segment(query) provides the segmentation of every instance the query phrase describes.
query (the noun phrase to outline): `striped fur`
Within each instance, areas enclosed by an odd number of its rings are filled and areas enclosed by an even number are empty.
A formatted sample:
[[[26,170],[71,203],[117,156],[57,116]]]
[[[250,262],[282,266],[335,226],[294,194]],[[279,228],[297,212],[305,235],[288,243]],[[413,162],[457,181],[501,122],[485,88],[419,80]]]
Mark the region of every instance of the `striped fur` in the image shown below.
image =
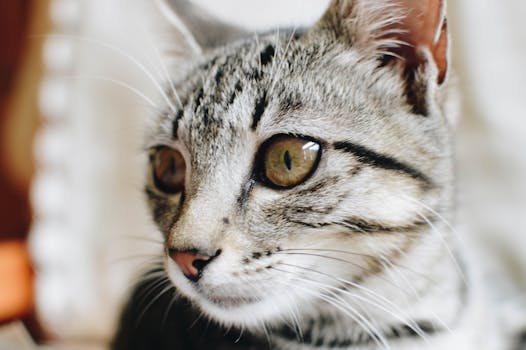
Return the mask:
[[[187,161],[185,192],[174,195],[163,194],[149,180],[146,191],[155,222],[164,236],[166,249],[193,250],[212,256],[219,249],[222,253],[206,268],[198,282],[188,281],[170,258],[165,258],[164,268],[178,293],[217,327],[231,328],[248,337],[263,340],[252,348],[294,349],[500,349],[497,340],[480,338],[469,329],[490,329],[497,334],[489,317],[481,317],[478,297],[450,226],[453,215],[453,180],[447,81],[442,83],[431,49],[416,47],[420,61],[408,67],[399,47],[405,45],[403,28],[397,26],[412,14],[395,1],[334,0],[324,17],[313,28],[245,36],[229,27],[226,33],[235,40],[225,45],[223,39],[211,42],[200,34],[194,37],[202,52],[184,78],[175,82],[177,92],[169,91],[177,109],[160,115],[148,139],[150,147],[166,146],[178,149]],[[258,150],[265,141],[280,133],[311,138],[322,145],[322,156],[317,169],[307,181],[286,191],[267,187],[259,178]],[[445,8],[440,0],[441,17]]]

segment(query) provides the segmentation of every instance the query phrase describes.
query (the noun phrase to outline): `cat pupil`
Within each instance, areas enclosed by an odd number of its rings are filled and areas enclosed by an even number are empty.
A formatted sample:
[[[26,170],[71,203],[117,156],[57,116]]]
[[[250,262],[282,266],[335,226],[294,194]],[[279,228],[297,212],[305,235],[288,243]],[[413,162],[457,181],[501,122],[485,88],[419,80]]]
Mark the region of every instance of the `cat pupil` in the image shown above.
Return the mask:
[[[291,162],[291,158],[290,154],[288,150],[286,150],[284,154],[284,161],[286,166],[289,171],[291,171],[292,166]]]
[[[176,171],[176,162],[174,157],[171,157],[169,161],[170,162],[169,167],[169,175],[171,176],[175,175]]]

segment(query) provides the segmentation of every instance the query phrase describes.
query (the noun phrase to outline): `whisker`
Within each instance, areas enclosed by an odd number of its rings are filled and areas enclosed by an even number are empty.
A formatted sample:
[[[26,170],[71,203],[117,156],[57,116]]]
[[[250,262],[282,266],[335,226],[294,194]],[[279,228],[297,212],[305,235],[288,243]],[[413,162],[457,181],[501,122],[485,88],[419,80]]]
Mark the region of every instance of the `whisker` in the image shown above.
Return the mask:
[[[371,258],[375,257],[374,256],[369,254],[360,253],[344,250],[332,249],[328,249],[322,248],[324,249],[314,248],[291,248],[289,249],[282,249],[279,251],[289,251],[293,252],[300,251],[305,251],[310,252],[308,251],[332,252],[339,253],[356,256]]]
[[[370,322],[362,315],[335,293],[329,290],[321,288],[330,294],[330,296],[316,293],[305,287],[296,285],[297,288],[301,288],[307,293],[312,295],[317,298],[321,299],[330,304],[352,319],[363,328],[363,329],[377,344],[385,349],[391,349],[386,340]],[[275,268],[271,268],[280,272],[288,273],[290,272]],[[311,282],[300,278],[298,278],[304,282]]]
[[[351,261],[346,260],[341,258],[329,256],[321,254],[308,253],[294,252],[286,252],[285,250],[281,250],[274,253],[274,254],[293,255],[309,256],[325,258],[328,259],[341,262],[352,265],[365,271],[369,270],[365,267]]]
[[[291,301],[287,305],[290,317],[292,318],[292,324],[289,325],[290,329],[294,330],[298,342],[302,343],[304,342],[303,333],[300,324],[299,319],[296,314],[294,310],[293,311],[292,306],[296,306],[292,297],[286,290],[282,293]],[[278,295],[277,291],[273,293],[273,294],[277,296]],[[297,311],[297,306],[296,309]]]
[[[158,48],[153,42],[151,39],[151,35],[149,31],[146,35],[146,36],[150,45],[150,47],[152,47],[158,62],[159,62],[163,73],[165,76],[166,81],[167,81],[174,96],[176,98],[179,105],[182,110],[183,106],[183,105],[179,95],[175,87],[173,80],[170,75],[168,71],[167,67],[163,59],[162,58]]]
[[[135,255],[131,255],[121,256],[116,258],[109,261],[110,266],[111,265],[137,259],[146,259],[147,261],[155,263],[156,262],[162,262],[162,258],[156,255],[152,254],[133,254]]]
[[[384,262],[385,263],[386,263],[389,270],[397,270],[397,268],[400,268],[405,270],[419,277],[423,278],[432,283],[437,283],[437,281],[426,274],[422,272],[417,271],[405,265],[400,264],[395,262],[395,263],[391,262],[387,257],[381,254],[380,255],[380,261],[385,268]],[[398,248],[394,249],[402,255],[405,255],[405,252]]]
[[[468,284],[467,280],[461,267],[452,251],[444,237],[444,236],[438,229],[425,215],[418,213],[417,215],[421,217],[431,228],[440,238],[453,263],[465,285],[467,286]]]
[[[292,309],[289,305],[289,308],[291,308],[291,315],[293,319],[296,326],[295,328],[299,343],[304,343],[304,337],[302,329],[300,325],[299,316],[298,318],[299,312],[299,311],[296,304],[294,302],[293,304],[293,299],[290,293],[286,293],[291,301],[290,305],[293,305],[296,310]]]
[[[75,75],[71,76],[65,76],[65,78],[70,79],[86,80],[90,80],[108,82],[116,85],[126,89],[130,91],[139,97],[140,97],[152,108],[156,110],[160,110],[157,106],[153,101],[153,100],[148,97],[143,93],[134,87],[127,83],[108,77],[92,75],[86,76],[88,75]]]
[[[254,40],[257,48],[258,46],[258,49],[260,45],[258,32],[256,31],[254,31]],[[262,69],[262,64],[261,55],[259,55],[258,58],[258,70],[261,71]]]
[[[189,329],[192,329],[199,321],[200,320],[205,316],[204,312],[202,311],[200,311],[199,314],[189,327]]]
[[[171,283],[170,281],[166,281],[170,284],[162,290],[159,294],[148,303],[139,316],[136,322],[138,322],[135,324],[139,325],[140,322],[147,312],[149,308],[165,294],[170,291],[175,289],[175,288]]]
[[[276,72],[273,72],[272,77],[272,83],[269,89],[270,92],[272,92],[278,80],[279,73],[282,68],[283,63],[284,63],[286,58],[286,54],[287,54],[293,39],[296,33],[297,28],[295,27],[294,27],[289,38],[287,43],[285,49],[281,55],[279,63],[276,69]],[[279,34],[279,29],[278,32]]]
[[[348,260],[336,257],[329,256],[321,254],[304,253],[296,252],[291,252],[293,253],[282,251],[278,251],[273,254],[294,255],[312,256],[316,257],[323,258],[330,260],[337,261],[351,265],[361,269],[366,272],[370,272],[369,269],[361,265]],[[375,276],[378,278],[398,289],[407,294],[407,291],[400,286],[382,276]]]
[[[449,246],[449,245],[444,236],[438,229],[431,221],[428,217],[421,213],[416,214],[423,219],[429,226],[440,238],[451,259],[461,278],[465,286],[469,286],[467,279],[457,259]],[[403,195],[400,199],[405,199],[419,205],[426,210],[430,212],[444,223],[451,231],[456,239],[461,240],[461,236],[447,220],[439,213],[435,210],[424,203],[412,197],[407,195]]]
[[[244,283],[249,285],[254,291],[258,291],[258,287],[253,285],[255,284],[250,280],[248,278],[240,277],[240,278],[243,282]],[[284,317],[280,317],[282,321],[288,325],[291,329],[295,329],[294,320],[291,321]],[[269,292],[275,295],[276,297],[281,296],[275,291],[270,290]],[[278,307],[274,304],[276,311],[280,312],[279,311],[279,307]],[[256,297],[257,301],[262,301],[261,297]],[[290,311],[290,305],[288,305]],[[273,300],[272,298],[269,300]]]
[[[115,239],[122,240],[128,240],[145,242],[157,245],[163,246],[164,244],[163,242],[152,239],[146,237],[132,236],[120,236],[115,238]]]
[[[422,298],[420,294],[414,287],[407,277],[402,272],[397,270],[398,269],[390,269],[391,272],[394,273],[399,276],[413,293],[416,298],[420,301],[422,301]],[[454,334],[450,327],[431,309],[430,312],[434,319],[440,324],[448,331],[453,334]],[[382,261],[392,266],[392,264],[388,258],[382,256]],[[429,278],[431,282],[436,284],[436,283],[433,279]]]
[[[264,332],[269,349],[273,348],[272,347],[271,335],[268,330],[266,325],[265,322],[261,322],[262,326],[262,328]]]
[[[49,34],[47,35],[38,35],[33,37],[52,38],[78,40],[76,41],[97,45],[100,47],[105,48],[112,52],[116,53],[130,62],[134,64],[138,69],[144,73],[147,77],[154,85],[174,114],[177,110],[157,80],[145,66],[135,58],[126,52],[122,49],[118,47],[101,41],[96,39],[85,37],[81,37],[73,35],[61,34]]]
[[[175,292],[172,296],[170,301],[163,315],[162,321],[161,323],[161,327],[163,330],[165,326],[168,319],[168,317],[173,306],[178,299],[179,301],[179,295],[176,293]]]
[[[239,342],[241,339],[244,333],[244,328],[243,324],[240,328],[240,332],[238,337],[237,338],[234,342],[235,344],[239,343]]]
[[[143,296],[137,296],[141,299],[138,301],[139,307],[143,305],[147,298],[149,298],[153,292],[154,293],[158,288],[160,288],[168,283],[170,283],[170,281],[166,275],[165,275],[152,279],[158,279],[158,280],[154,282],[144,290],[141,294]]]
[[[210,327],[211,323],[212,322],[210,318],[206,318],[206,324],[202,332],[202,338],[205,338],[206,334],[206,333]]]
[[[379,303],[359,295],[340,288],[328,285],[324,285],[326,288],[334,289],[342,293],[351,297],[362,301],[376,307],[385,312],[409,327],[424,339],[428,338],[419,325],[406,314],[405,314],[401,308],[386,298],[377,293],[355,283],[349,282],[325,273],[314,269],[286,263],[281,263],[281,265],[289,266],[325,276],[337,281],[357,288],[364,291],[368,294],[373,296],[385,302],[388,306],[392,306],[397,312],[409,318],[409,323],[403,318]],[[304,280],[307,282],[323,285],[323,283],[308,280]],[[301,279],[301,274],[297,276]],[[289,272],[295,274],[292,270]]]
[[[151,272],[149,272],[142,276],[136,283],[143,283],[152,280],[156,280],[167,279],[166,273],[165,272],[163,268],[159,264],[159,270],[155,270]]]
[[[359,253],[346,250],[332,249],[328,249],[306,248],[296,248],[292,249],[282,249],[281,251],[301,252],[304,251],[322,252],[326,252],[331,253],[331,252],[338,253],[355,256],[370,258],[377,258],[376,256],[369,254]],[[392,268],[397,267],[405,269],[415,274],[434,282],[430,277],[420,272],[418,272],[404,265],[399,264],[390,262]]]

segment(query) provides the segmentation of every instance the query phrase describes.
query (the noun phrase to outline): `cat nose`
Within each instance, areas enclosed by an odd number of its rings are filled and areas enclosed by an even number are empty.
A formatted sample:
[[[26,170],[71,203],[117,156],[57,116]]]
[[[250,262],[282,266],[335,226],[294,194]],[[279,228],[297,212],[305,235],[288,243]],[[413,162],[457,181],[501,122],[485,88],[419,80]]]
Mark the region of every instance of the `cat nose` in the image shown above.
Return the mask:
[[[190,281],[197,282],[201,276],[202,272],[207,265],[222,252],[218,250],[215,255],[212,256],[201,254],[196,250],[180,251],[170,249],[169,254],[170,258],[177,264],[183,273],[185,277],[189,279]]]

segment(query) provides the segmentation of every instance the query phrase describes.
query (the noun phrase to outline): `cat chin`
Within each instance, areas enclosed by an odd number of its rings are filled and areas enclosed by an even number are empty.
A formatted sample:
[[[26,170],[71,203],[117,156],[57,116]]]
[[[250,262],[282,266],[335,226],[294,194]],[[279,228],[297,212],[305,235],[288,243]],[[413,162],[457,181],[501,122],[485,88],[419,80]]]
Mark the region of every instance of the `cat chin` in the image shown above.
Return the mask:
[[[232,298],[208,296],[198,292],[176,267],[167,262],[166,267],[167,274],[172,283],[180,294],[191,301],[208,317],[227,327],[242,327],[255,330],[261,329],[262,324],[270,321],[274,327],[276,324],[276,320],[287,320],[290,316],[291,308],[294,308],[298,313],[297,306],[292,305],[298,299],[288,294],[274,291],[269,297],[254,297]],[[304,306],[302,306],[302,311],[306,311]]]
[[[196,303],[203,312],[210,318],[226,326],[241,327],[256,330],[261,329],[262,324],[271,323],[276,327],[276,321],[285,317],[283,310],[288,310],[288,306],[271,299],[255,301],[256,302],[242,302],[238,304],[221,304],[212,302],[205,298],[199,297]]]

